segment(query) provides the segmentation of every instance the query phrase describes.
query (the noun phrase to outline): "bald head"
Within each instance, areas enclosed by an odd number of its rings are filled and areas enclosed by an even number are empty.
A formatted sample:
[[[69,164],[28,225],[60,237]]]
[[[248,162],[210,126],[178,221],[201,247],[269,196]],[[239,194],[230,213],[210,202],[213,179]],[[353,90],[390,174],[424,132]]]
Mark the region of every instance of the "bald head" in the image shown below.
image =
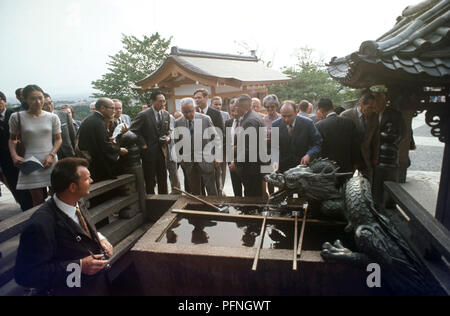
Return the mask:
[[[99,99],[98,99],[95,105],[95,107],[98,112],[102,113],[105,118],[107,119],[111,119],[114,117],[115,109],[114,102],[109,98],[101,98]]]
[[[297,114],[297,112],[295,108],[295,104],[293,104],[290,102],[285,102],[281,108],[280,113],[282,117],[283,122],[287,125],[289,125],[293,123],[296,118]]]

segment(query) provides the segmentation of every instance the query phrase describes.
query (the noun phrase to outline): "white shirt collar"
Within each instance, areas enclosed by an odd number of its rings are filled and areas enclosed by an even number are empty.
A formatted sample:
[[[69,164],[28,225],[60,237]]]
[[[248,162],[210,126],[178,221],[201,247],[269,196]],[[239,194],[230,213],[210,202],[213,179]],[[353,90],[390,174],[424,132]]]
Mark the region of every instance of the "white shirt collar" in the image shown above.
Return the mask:
[[[331,116],[337,116],[337,113],[336,112],[332,112],[328,114],[327,117],[327,118]]]
[[[206,114],[209,108],[208,104],[203,111],[206,116]],[[202,107],[198,107],[198,108],[201,114],[202,109],[200,108]]]
[[[63,202],[58,198],[56,194],[53,196],[56,206],[62,211],[69,217],[75,221],[77,223],[79,222],[78,218],[76,215],[76,206],[69,205]]]
[[[0,113],[0,117],[4,118],[6,114],[6,108],[1,112]]]

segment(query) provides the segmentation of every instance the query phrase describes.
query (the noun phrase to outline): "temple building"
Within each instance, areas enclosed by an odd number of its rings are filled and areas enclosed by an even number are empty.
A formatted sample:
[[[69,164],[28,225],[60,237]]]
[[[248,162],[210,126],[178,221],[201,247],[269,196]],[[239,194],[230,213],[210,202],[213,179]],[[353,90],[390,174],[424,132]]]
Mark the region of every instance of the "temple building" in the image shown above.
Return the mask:
[[[157,70],[144,79],[136,83],[136,88],[141,91],[153,89],[159,89],[167,93],[168,109],[171,113],[176,109],[180,109],[180,100],[186,97],[192,97],[194,91],[200,88],[208,89],[210,96],[221,96],[224,100],[224,105],[227,106],[229,99],[244,93],[261,99],[268,94],[268,86],[278,84],[287,84],[290,78],[278,71],[268,68],[261,63],[256,56],[248,56],[211,53],[177,48],[173,47],[170,55]]]

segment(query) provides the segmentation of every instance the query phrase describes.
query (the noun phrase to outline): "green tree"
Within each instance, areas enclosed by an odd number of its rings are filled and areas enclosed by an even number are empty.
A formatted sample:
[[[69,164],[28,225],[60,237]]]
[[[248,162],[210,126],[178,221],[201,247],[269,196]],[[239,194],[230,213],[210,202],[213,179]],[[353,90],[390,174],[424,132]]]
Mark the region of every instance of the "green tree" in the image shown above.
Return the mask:
[[[269,89],[269,93],[276,94],[280,100],[293,100],[297,102],[305,99],[313,103],[317,102],[321,98],[329,98],[333,101],[335,105],[342,105],[344,101],[354,99],[359,96],[360,91],[344,87],[332,79],[328,73],[324,61],[313,57],[314,50],[307,47],[303,47],[296,52],[297,61],[295,65],[284,69],[283,72],[293,79],[286,85],[279,85],[273,86]]]
[[[168,56],[168,52],[172,38],[166,39],[162,38],[157,32],[149,37],[144,35],[143,40],[133,36],[122,35],[123,49],[113,56],[109,56],[111,60],[107,63],[108,67],[108,72],[100,79],[92,82],[93,88],[101,92],[93,94],[93,98],[105,97],[116,98],[121,100],[125,106],[131,105],[133,100],[138,100],[145,103],[148,99],[148,94],[140,94],[132,88],[135,83],[143,79],[156,70]]]

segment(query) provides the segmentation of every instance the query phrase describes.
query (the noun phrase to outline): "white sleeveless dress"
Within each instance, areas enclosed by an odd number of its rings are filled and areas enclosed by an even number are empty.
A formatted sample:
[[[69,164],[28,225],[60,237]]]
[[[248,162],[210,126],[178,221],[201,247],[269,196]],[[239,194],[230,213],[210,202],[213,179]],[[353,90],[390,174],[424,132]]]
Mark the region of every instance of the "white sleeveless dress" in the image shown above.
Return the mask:
[[[9,122],[10,130],[10,134],[19,135],[18,126],[18,116],[20,113],[21,125],[21,136],[25,149],[25,154],[24,158],[27,159],[34,155],[42,164],[53,148],[53,143],[52,138],[54,135],[61,134],[61,125],[58,116],[55,114],[43,111],[39,117],[35,117],[24,111],[12,114]],[[52,184],[50,178],[52,170],[58,159],[55,157],[53,165],[47,169],[41,169],[26,175],[20,171],[16,190],[24,190],[48,187]]]

